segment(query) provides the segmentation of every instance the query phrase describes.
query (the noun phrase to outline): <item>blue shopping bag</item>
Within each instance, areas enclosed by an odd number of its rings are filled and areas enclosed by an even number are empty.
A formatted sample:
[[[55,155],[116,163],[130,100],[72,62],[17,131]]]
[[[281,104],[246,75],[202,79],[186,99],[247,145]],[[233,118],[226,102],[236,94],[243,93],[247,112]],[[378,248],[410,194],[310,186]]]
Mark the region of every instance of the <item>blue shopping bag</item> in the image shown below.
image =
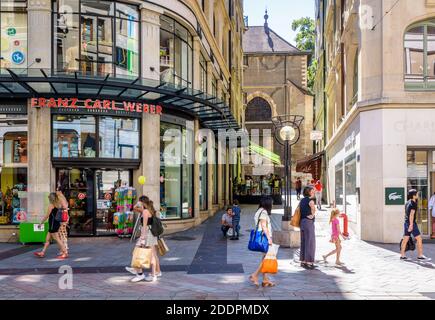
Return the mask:
[[[260,220],[259,218],[256,228],[253,230],[251,230],[249,243],[247,248],[251,251],[267,253],[269,248],[269,243],[266,235],[263,231],[259,231],[258,228]]]

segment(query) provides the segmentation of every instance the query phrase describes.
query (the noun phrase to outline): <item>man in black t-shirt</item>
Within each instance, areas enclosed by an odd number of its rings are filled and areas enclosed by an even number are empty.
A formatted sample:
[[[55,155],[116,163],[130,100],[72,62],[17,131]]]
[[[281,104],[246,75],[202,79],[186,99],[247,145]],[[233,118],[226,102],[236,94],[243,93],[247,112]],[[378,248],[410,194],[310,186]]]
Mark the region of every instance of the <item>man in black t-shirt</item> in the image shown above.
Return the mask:
[[[401,260],[408,260],[405,254],[407,244],[411,235],[413,235],[417,242],[418,257],[418,261],[429,261],[431,260],[423,255],[423,246],[421,234],[419,230],[418,226],[416,222],[417,218],[418,207],[417,203],[418,199],[418,193],[416,189],[411,189],[408,193],[408,202],[406,203],[405,212],[404,235],[401,248]]]

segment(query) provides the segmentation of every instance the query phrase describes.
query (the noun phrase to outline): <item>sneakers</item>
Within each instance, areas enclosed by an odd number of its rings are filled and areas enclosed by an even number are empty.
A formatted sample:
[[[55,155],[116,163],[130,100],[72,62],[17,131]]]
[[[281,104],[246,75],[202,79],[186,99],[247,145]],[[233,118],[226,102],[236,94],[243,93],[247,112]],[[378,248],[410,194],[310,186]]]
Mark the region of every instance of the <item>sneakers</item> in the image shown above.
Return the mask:
[[[404,256],[406,257],[400,257],[400,260],[403,261],[408,261],[409,260],[408,257]]]
[[[239,238],[237,237],[231,237],[230,240],[239,240]]]
[[[417,258],[418,261],[421,261],[426,262],[431,261],[431,258],[429,258],[423,255],[423,256]]]
[[[147,282],[153,282],[157,281],[157,277],[159,276],[156,275],[152,276],[151,274],[147,276],[143,279]]]
[[[145,278],[144,274],[140,274],[142,275],[135,275],[137,276],[132,279],[131,278],[131,282],[135,283],[145,280]]]
[[[158,277],[162,277],[162,272],[160,272],[155,275]]]
[[[129,267],[125,267],[125,270],[130,273],[134,275],[137,275],[137,273],[136,269]]]

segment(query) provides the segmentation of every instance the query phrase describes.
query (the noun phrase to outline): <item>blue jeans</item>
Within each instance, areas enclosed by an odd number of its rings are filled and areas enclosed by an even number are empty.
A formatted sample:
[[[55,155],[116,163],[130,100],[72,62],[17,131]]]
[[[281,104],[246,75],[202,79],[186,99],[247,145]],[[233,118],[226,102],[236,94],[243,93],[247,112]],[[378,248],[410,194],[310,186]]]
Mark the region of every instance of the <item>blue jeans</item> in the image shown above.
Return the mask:
[[[233,237],[239,237],[240,228],[241,228],[239,223],[241,222],[233,222],[233,228],[234,234],[233,232]]]
[[[225,226],[221,226],[221,230],[223,233],[224,237],[226,237],[227,233],[230,228],[231,227]]]

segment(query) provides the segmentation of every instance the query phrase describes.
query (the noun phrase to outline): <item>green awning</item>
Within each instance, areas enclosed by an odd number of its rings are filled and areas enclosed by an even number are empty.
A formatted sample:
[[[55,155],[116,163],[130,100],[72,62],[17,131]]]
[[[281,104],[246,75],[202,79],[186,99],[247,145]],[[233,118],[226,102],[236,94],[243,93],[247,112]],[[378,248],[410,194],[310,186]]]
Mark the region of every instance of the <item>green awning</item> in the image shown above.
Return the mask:
[[[279,155],[274,153],[267,149],[250,141],[249,146],[249,150],[250,152],[254,152],[263,157],[266,158],[272,162],[277,165],[281,165],[281,160]]]

